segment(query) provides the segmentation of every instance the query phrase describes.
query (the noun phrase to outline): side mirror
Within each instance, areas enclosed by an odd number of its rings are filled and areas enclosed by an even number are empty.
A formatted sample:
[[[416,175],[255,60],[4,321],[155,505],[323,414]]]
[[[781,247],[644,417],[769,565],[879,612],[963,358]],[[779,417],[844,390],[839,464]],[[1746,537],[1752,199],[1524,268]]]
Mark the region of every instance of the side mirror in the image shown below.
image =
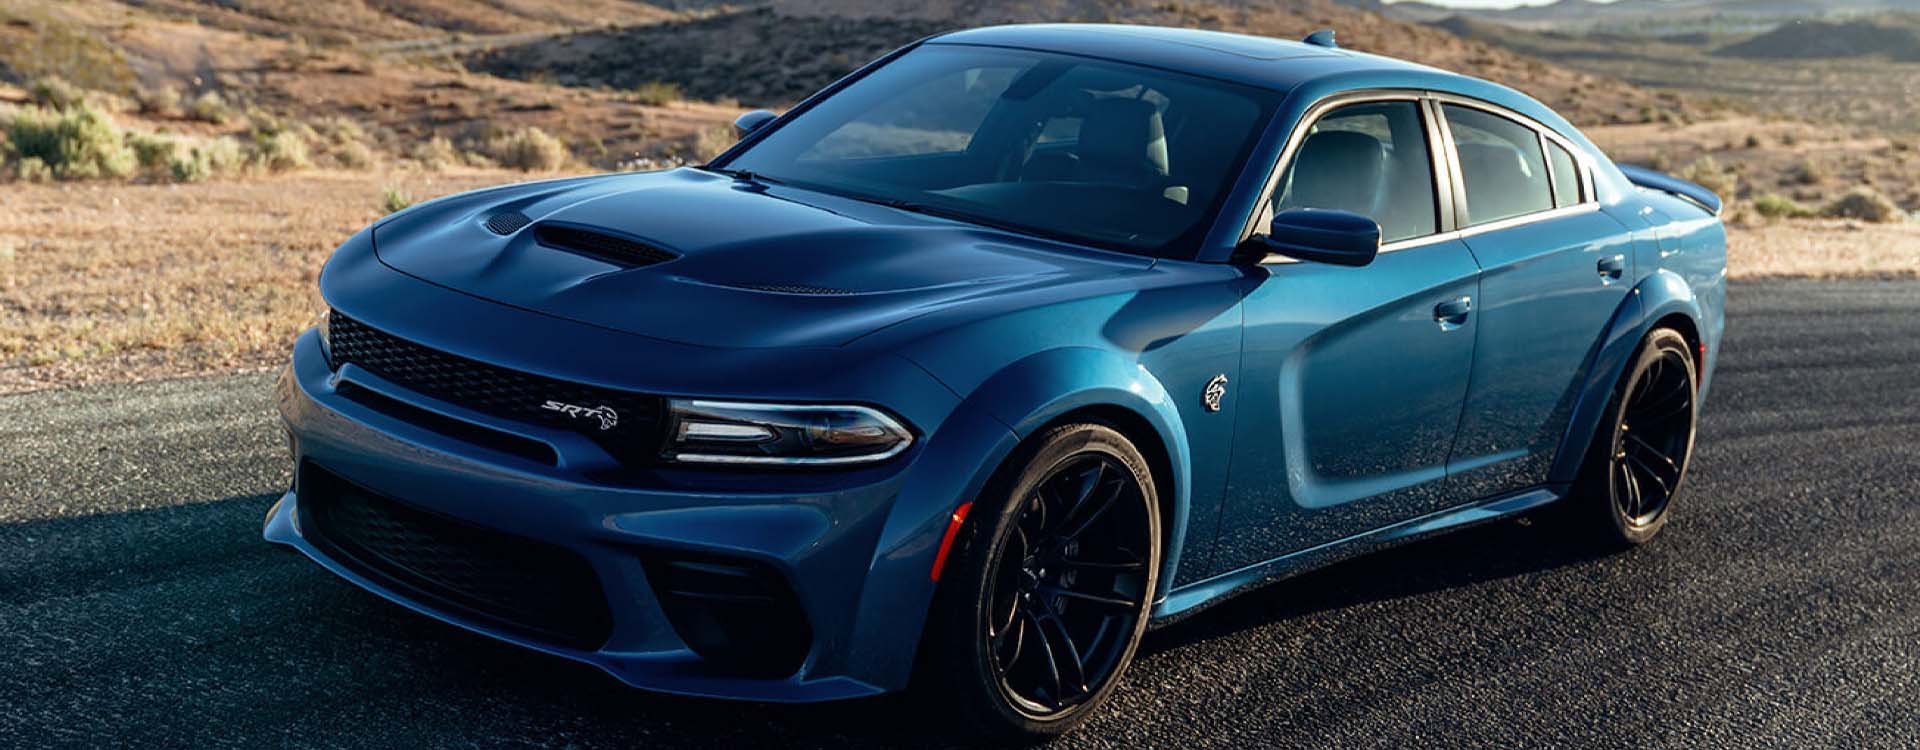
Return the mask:
[[[761,109],[747,112],[739,116],[733,123],[737,137],[743,138],[758,129],[775,119],[777,115],[770,111]]]
[[[1336,210],[1303,208],[1283,211],[1273,216],[1267,237],[1256,236],[1248,240],[1250,255],[1278,254],[1301,260],[1355,267],[1370,265],[1377,255],[1382,241],[1382,229],[1372,218],[1352,212]]]

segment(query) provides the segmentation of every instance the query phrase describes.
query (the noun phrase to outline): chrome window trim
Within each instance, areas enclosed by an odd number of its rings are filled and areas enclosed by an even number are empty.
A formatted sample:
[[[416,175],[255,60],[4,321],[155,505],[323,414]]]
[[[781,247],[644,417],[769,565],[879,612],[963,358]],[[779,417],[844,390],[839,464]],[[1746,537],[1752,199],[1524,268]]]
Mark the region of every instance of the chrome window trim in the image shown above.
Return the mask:
[[[1311,104],[1300,120],[1306,125],[1295,128],[1270,170],[1258,199],[1242,226],[1239,242],[1261,233],[1261,224],[1271,213],[1273,192],[1313,126],[1334,110],[1353,105],[1384,102],[1411,101],[1420,104],[1433,174],[1440,232],[1381,245],[1380,253],[1385,254],[1463,239],[1485,233],[1597,211],[1599,207],[1592,160],[1585,151],[1544,123],[1498,105],[1452,93],[1410,89],[1373,89],[1337,93]],[[1580,202],[1475,226],[1468,225],[1464,178],[1458,161],[1458,152],[1443,107],[1450,104],[1481,111],[1513,121],[1533,130],[1541,140],[1542,161],[1552,159],[1545,146],[1549,141],[1565,149],[1575,160],[1581,183]],[[1260,262],[1263,266],[1301,262],[1271,253]],[[1553,169],[1548,165],[1549,191],[1553,183]]]

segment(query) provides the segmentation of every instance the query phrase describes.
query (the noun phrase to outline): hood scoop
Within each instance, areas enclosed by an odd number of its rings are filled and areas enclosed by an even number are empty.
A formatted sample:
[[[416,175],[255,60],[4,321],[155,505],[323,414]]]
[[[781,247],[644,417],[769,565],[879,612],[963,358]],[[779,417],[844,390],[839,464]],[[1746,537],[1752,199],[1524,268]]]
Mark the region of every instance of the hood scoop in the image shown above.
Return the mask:
[[[542,223],[534,229],[535,240],[542,246],[587,256],[628,268],[651,265],[675,259],[678,255],[631,238],[599,230],[561,224]]]

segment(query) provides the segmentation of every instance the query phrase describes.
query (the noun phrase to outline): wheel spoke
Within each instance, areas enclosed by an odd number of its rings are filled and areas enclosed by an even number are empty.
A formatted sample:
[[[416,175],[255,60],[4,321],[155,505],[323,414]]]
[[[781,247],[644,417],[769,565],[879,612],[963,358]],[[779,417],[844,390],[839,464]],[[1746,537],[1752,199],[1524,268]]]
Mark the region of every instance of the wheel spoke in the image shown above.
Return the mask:
[[[1117,479],[1098,488],[1095,496],[1085,499],[1080,507],[1076,509],[1076,517],[1066,523],[1069,529],[1060,535],[1061,541],[1071,541],[1078,538],[1102,518],[1123,493],[1127,486],[1127,481]]]
[[[1049,607],[1045,616],[1041,619],[1043,630],[1046,624],[1051,624],[1058,638],[1059,650],[1053,653],[1067,658],[1061,664],[1068,668],[1063,672],[1056,670],[1056,674],[1064,678],[1063,689],[1070,688],[1075,689],[1077,695],[1083,695],[1090,692],[1086,680],[1084,660],[1064,621]],[[1049,638],[1048,642],[1053,643],[1055,639]]]
[[[1027,620],[1019,616],[1019,609],[1016,605],[1010,626],[994,637],[993,647],[996,658],[1003,673],[1011,670],[1022,654],[1026,639]],[[1008,655],[1001,655],[1005,645],[1011,635],[1012,653]]]
[[[1054,645],[1044,626],[1036,616],[1023,608],[1022,612],[1034,626],[1034,634],[1040,645],[1045,658],[1044,660],[1053,685],[1053,690],[1049,696],[1055,708],[1059,707],[1064,696],[1063,682]]]
[[[1143,571],[1146,567],[1145,563],[1137,559],[1133,559],[1122,561],[1096,561],[1065,559],[1060,562],[1066,567],[1084,570],[1093,570],[1123,572],[1132,572]]]
[[[1639,467],[1639,473],[1644,474],[1657,485],[1661,493],[1660,500],[1672,496],[1672,489],[1667,483],[1654,469],[1643,462],[1636,456],[1629,454],[1626,459],[1629,464]]]
[[[1644,463],[1647,458],[1651,458],[1666,470],[1667,474],[1677,481],[1681,473],[1679,466],[1670,456],[1645,440],[1636,435],[1627,435],[1627,441],[1629,445],[1628,456]]]
[[[1624,495],[1623,500],[1623,509],[1629,518],[1638,518],[1641,510],[1641,495],[1638,483],[1627,463],[1619,460],[1616,464]]]
[[[1047,587],[1040,590],[1044,595],[1050,597],[1057,597],[1086,602],[1106,608],[1115,608],[1125,611],[1131,611],[1138,606],[1137,602],[1122,598],[1074,591],[1055,587]]]

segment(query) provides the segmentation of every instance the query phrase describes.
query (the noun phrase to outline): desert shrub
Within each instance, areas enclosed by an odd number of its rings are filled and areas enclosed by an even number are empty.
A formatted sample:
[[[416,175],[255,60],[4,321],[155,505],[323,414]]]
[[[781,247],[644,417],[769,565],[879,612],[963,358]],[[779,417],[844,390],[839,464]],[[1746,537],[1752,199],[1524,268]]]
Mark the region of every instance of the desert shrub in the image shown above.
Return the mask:
[[[457,163],[460,159],[460,153],[449,139],[442,136],[435,136],[427,140],[414,143],[408,151],[408,157],[430,170],[439,170]]]
[[[1762,146],[1763,142],[1758,134],[1750,134],[1746,137],[1745,144],[1745,148],[1750,149],[1756,149]]]
[[[329,155],[336,164],[343,168],[356,170],[369,168],[377,164],[379,160],[377,154],[367,144],[357,141],[351,141],[344,144],[337,145],[331,149]]]
[[[1802,185],[1818,185],[1826,180],[1826,169],[1819,163],[1810,159],[1805,159],[1792,166],[1787,173],[1788,178],[1794,183]]]
[[[692,154],[697,161],[703,162],[708,161],[736,143],[737,136],[731,127],[711,127],[702,130],[695,134],[692,146]]]
[[[1790,198],[1776,194],[1768,193],[1755,198],[1753,202],[1753,209],[1761,216],[1772,219],[1787,218],[1807,218],[1815,215],[1815,212]]]
[[[1723,197],[1730,199],[1736,195],[1738,187],[1738,174],[1723,166],[1711,156],[1705,156],[1693,162],[1679,172],[1676,176],[1703,186]]]
[[[7,127],[11,151],[23,160],[36,159],[58,179],[88,179],[104,177],[123,177],[133,172],[137,164],[136,156],[108,115],[91,106],[82,105],[63,111],[52,111],[34,106],[13,112]]]
[[[143,114],[159,117],[178,117],[181,113],[182,96],[178,90],[171,86],[163,86],[155,89],[140,88],[133,93],[139,111]]]
[[[1854,188],[1827,205],[1822,211],[1823,215],[1830,218],[1852,219],[1876,223],[1885,223],[1904,220],[1906,215],[1892,200],[1873,188],[1863,186]]]
[[[229,173],[239,168],[244,162],[242,151],[237,141],[224,136],[192,145],[183,152],[177,152],[169,164],[169,171],[173,179],[180,182],[200,182],[218,174]]]
[[[227,124],[235,118],[235,112],[216,91],[206,91],[191,101],[185,113],[189,119],[216,124]]]
[[[414,204],[415,200],[410,194],[391,186],[383,188],[381,203],[383,211],[388,215],[405,209]]]
[[[45,108],[57,110],[65,110],[84,105],[85,93],[62,78],[54,75],[33,80],[28,87],[29,98],[32,103]]]
[[[45,182],[53,179],[53,171],[40,157],[24,157],[14,164],[14,174],[17,180],[28,182]]]
[[[171,165],[177,154],[178,145],[174,138],[157,134],[136,133],[128,136],[127,141],[134,153],[136,161],[142,171],[151,174],[165,174],[169,172]]]
[[[638,85],[630,92],[635,103],[652,106],[661,106],[681,101],[684,97],[680,87],[677,83],[658,81],[649,81]]]
[[[490,169],[497,168],[498,164],[491,158],[485,154],[478,151],[473,151],[469,150],[460,155],[461,160],[469,167],[484,169]]]
[[[280,172],[302,169],[311,166],[311,153],[307,137],[295,129],[259,129],[254,131],[250,154],[250,161],[265,171]]]
[[[537,127],[530,127],[490,139],[485,152],[502,166],[528,171],[554,171],[566,165],[569,155],[565,144]]]

